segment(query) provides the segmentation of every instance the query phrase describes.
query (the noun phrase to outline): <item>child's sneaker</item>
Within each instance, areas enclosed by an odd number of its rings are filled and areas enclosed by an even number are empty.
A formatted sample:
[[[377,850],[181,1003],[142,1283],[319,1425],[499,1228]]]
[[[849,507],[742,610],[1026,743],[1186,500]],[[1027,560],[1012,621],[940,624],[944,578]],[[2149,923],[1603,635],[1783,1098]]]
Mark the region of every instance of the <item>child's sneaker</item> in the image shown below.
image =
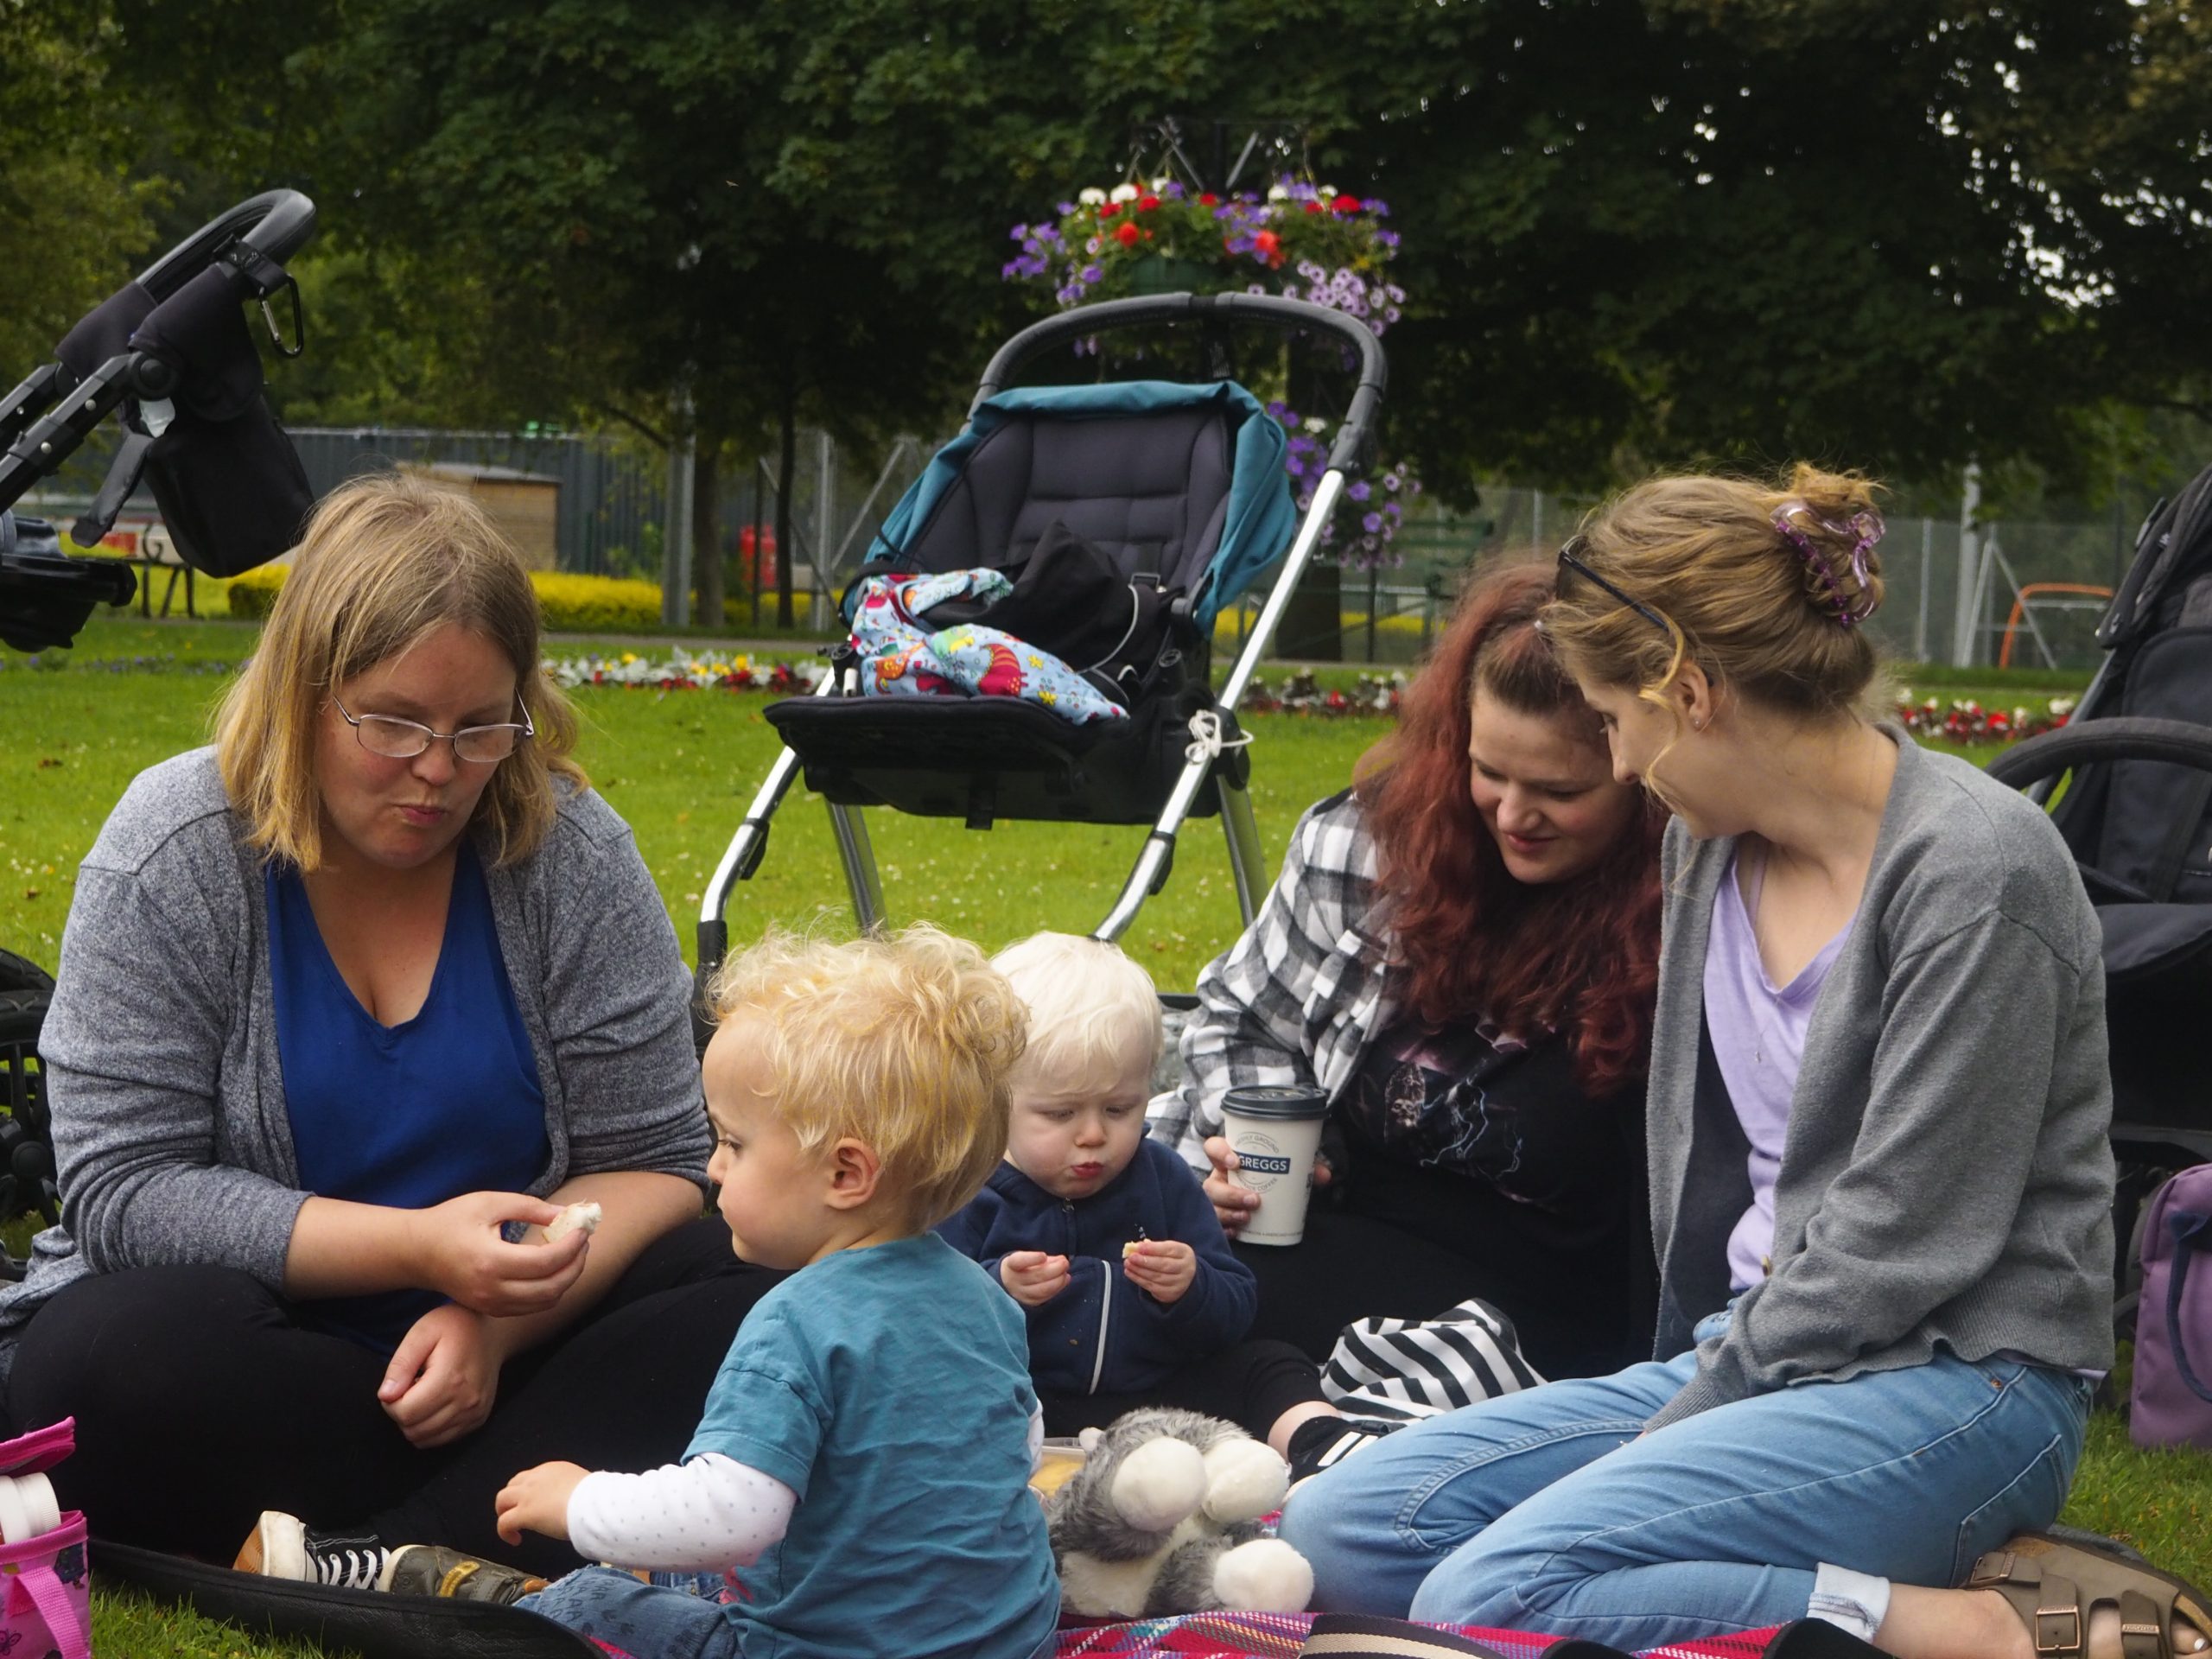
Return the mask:
[[[392,1553],[371,1535],[312,1532],[295,1516],[275,1510],[264,1511],[232,1563],[235,1570],[274,1578],[348,1588],[378,1589]]]
[[[415,1545],[392,1550],[378,1587],[398,1594],[432,1596],[510,1605],[522,1597],[546,1588],[549,1580],[513,1567],[485,1560],[446,1546]]]

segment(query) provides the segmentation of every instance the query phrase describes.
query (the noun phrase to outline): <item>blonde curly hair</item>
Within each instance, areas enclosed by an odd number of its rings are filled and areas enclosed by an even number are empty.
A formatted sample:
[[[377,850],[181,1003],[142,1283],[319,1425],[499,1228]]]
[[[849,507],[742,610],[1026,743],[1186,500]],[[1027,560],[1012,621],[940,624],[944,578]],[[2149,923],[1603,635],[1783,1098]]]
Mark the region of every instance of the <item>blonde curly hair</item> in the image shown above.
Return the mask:
[[[1007,1146],[1010,1103],[1007,1077],[1025,1051],[1027,1019],[1023,1003],[977,946],[925,924],[842,943],[772,929],[756,945],[728,962],[714,979],[708,1000],[717,1021],[751,1013],[778,1089],[778,1113],[810,1154],[848,1135],[867,1143],[881,1160],[883,1190],[899,1195],[909,1225],[922,1231],[957,1211],[979,1191]]]

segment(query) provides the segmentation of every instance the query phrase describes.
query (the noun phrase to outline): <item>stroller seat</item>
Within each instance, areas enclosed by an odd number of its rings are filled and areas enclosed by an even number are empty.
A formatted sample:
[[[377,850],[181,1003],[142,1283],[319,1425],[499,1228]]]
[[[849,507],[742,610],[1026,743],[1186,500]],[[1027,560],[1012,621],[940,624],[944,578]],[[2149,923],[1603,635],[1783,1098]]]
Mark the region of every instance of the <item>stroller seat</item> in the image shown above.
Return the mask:
[[[1072,692],[1049,664],[1001,662],[1005,639],[1059,659],[1128,715],[1077,722],[1030,701],[1000,696],[862,695],[859,638],[833,654],[835,668],[813,696],[783,700],[766,710],[785,745],[705,887],[698,925],[697,984],[702,991],[728,950],[729,895],[760,866],[777,808],[800,775],[826,803],[855,919],[864,931],[885,925],[882,893],[861,812],[874,805],[987,829],[997,819],[1152,826],[1096,938],[1116,940],[1170,875],[1179,827],[1193,813],[1220,821],[1239,912],[1248,925],[1268,887],[1235,711],[1339,499],[1361,469],[1388,378],[1373,331],[1339,311],[1269,296],[1172,294],[1090,304],[1030,326],[993,355],[961,435],[941,449],[886,521],[844,601],[851,620],[874,578],[930,577],[986,568],[1007,577],[1011,593],[932,602],[928,595],[979,584],[950,582],[865,595],[916,640],[972,621],[1002,639],[943,641],[957,654],[983,644],[1026,696]],[[1020,365],[1047,350],[1083,347],[1112,329],[1195,326],[1221,365],[1220,330],[1254,325],[1325,342],[1357,381],[1302,517],[1285,470],[1288,436],[1249,391],[1224,378],[1194,385],[1151,379],[1007,390]],[[1216,614],[1272,567],[1275,570],[1258,618],[1219,688],[1211,683],[1211,645]],[[887,682],[920,660],[883,656]]]
[[[869,576],[1020,567],[1057,529],[1096,548],[1126,588],[1133,627],[1145,611],[1136,590],[1148,587],[1164,604],[1166,625],[1139,658],[1121,659],[1117,673],[1077,662],[1099,690],[1128,708],[1129,719],[1077,725],[1034,704],[1002,697],[887,698],[849,695],[783,700],[765,712],[803,766],[808,787],[834,804],[889,806],[911,815],[958,817],[980,829],[999,818],[1110,823],[1150,823],[1162,810],[1184,766],[1192,715],[1216,707],[1208,686],[1211,629],[1216,612],[1286,549],[1298,522],[1282,466],[1286,436],[1251,394],[1230,381],[1196,386],[1144,381],[1002,392],[979,404],[968,431],[943,450],[887,521],[845,601],[848,615]],[[1217,779],[1210,772],[1189,810],[1211,817],[1221,810]],[[1242,757],[1230,748],[1223,761],[1242,786]],[[966,614],[931,613],[939,626],[969,620]]]

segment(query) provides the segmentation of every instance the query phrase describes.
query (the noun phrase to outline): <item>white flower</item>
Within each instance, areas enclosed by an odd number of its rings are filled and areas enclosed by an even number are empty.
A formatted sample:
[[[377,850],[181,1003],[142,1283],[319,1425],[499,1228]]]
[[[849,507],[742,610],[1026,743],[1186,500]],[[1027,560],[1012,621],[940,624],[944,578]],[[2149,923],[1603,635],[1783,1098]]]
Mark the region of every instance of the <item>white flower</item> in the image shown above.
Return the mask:
[[[1267,199],[1271,201],[1281,202],[1289,199],[1289,190],[1280,183],[1270,187],[1267,194]]]
[[[1110,194],[1110,200],[1117,203],[1124,203],[1136,200],[1141,193],[1136,185],[1125,182],[1114,188]]]
[[[1150,188],[1153,194],[1158,194],[1165,193],[1171,181],[1164,176],[1150,180]]]
[[[1319,417],[1308,417],[1304,423],[1305,429],[1308,433],[1317,435],[1324,433],[1327,430],[1327,421]]]
[[[1079,192],[1077,199],[1082,205],[1095,207],[1103,204],[1108,199],[1104,189],[1094,187],[1084,188]]]
[[[1317,195],[1319,200],[1327,200],[1333,199],[1338,193],[1333,185],[1323,184],[1319,187]]]

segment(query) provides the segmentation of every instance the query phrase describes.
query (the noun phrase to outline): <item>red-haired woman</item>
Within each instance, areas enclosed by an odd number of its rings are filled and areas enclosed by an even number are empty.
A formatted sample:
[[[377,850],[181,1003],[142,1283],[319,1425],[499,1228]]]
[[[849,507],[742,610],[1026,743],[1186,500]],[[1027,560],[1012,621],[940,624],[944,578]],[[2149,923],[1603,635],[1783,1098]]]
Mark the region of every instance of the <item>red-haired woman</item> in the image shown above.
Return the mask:
[[[1243,1228],[1258,1196],[1228,1179],[1235,1160],[1220,1132],[1222,1096],[1237,1084],[1308,1084],[1325,1090],[1332,1103],[1304,1242],[1289,1249],[1238,1244],[1261,1281],[1257,1336],[1281,1338],[1324,1358],[1344,1324],[1364,1316],[1430,1317],[1471,1296],[1491,1301],[1512,1318],[1529,1361],[1549,1377],[1605,1372],[1649,1351],[1649,1233],[1639,1194],[1643,1150],[1642,1096],[1657,972],[1661,813],[1633,786],[1613,780],[1603,732],[1535,623],[1554,588],[1548,564],[1494,567],[1471,582],[1406,702],[1398,731],[1363,761],[1354,787],[1313,806],[1297,824],[1279,881],[1246,934],[1200,976],[1199,1007],[1182,1036],[1183,1087],[1154,1103],[1151,1131],[1198,1171],[1226,1230]]]

